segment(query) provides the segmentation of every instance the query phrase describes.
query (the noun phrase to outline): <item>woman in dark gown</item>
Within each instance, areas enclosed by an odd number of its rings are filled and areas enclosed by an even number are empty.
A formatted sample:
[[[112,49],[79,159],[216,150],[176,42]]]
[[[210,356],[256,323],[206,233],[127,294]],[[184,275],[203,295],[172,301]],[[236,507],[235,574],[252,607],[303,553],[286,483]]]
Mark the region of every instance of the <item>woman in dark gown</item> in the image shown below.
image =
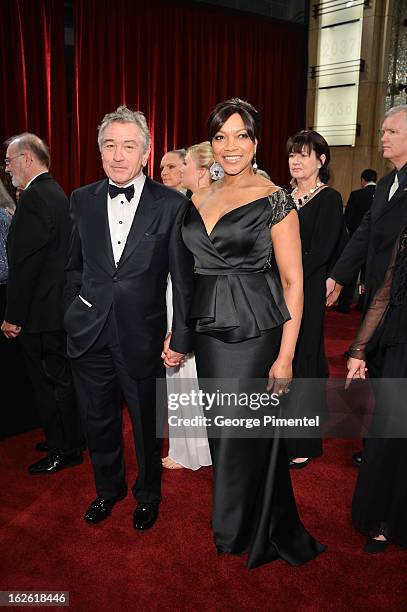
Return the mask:
[[[290,171],[294,188],[292,194],[299,215],[304,277],[304,301],[303,316],[293,363],[293,378],[325,379],[330,375],[324,347],[324,326],[326,281],[331,267],[345,245],[347,238],[341,194],[326,184],[329,177],[330,150],[326,141],[319,133],[309,130],[304,130],[291,137],[287,143]],[[310,459],[322,455],[322,445],[321,438],[316,436],[307,438],[287,438],[286,443],[291,469],[299,469],[305,467]],[[302,400],[302,405],[306,405],[308,410],[321,416],[325,410],[325,388],[314,385],[313,394],[308,401]]]
[[[209,139],[212,144],[215,160],[222,166],[225,177],[193,195],[193,204],[184,221],[183,239],[195,258],[196,286],[191,314],[196,330],[195,354],[199,379],[214,379],[213,384],[218,385],[220,378],[237,379],[244,385],[251,379],[268,379],[281,393],[292,374],[291,364],[301,318],[302,304],[302,271],[298,220],[291,197],[265,179],[256,176],[253,166],[258,141],[259,119],[257,111],[249,104],[238,99],[232,99],[218,105],[209,117]],[[235,554],[249,552],[248,567],[252,568],[281,557],[293,565],[300,565],[323,551],[324,547],[313,539],[300,522],[291,485],[285,448],[278,438],[237,438],[222,436],[210,440],[214,472],[213,516],[212,523],[217,551]],[[272,268],[276,260],[282,282]]]
[[[381,380],[377,386],[375,411],[369,437],[366,442],[352,503],[352,516],[355,529],[368,536],[364,549],[368,553],[384,552],[390,541],[407,549],[407,418],[405,384],[401,387],[399,382],[388,379],[407,379],[407,228],[403,229],[394,249],[393,255],[382,286],[377,292],[371,303],[354,342],[349,350],[348,371],[348,382],[354,378],[365,378],[367,353],[374,348],[378,348],[381,355]],[[391,437],[395,435],[405,436],[403,438]],[[389,437],[385,438],[387,430]]]

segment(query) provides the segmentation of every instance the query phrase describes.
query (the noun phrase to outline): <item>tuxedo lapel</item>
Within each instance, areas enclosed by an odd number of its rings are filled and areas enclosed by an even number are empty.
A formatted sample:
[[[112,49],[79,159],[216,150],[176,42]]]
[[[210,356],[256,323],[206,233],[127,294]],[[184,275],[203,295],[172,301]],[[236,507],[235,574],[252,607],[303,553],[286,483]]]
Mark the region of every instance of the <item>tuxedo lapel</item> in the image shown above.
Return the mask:
[[[108,217],[107,203],[108,181],[107,179],[97,184],[94,192],[93,193],[93,209],[91,213],[91,222],[92,234],[101,246],[101,253],[105,256],[107,265],[114,269],[115,267],[114,259],[111,241]]]
[[[151,181],[147,176],[140,199],[133,221],[123,252],[118,264],[119,268],[128,258],[137,246],[147,230],[154,220],[158,212],[158,203],[161,198],[156,196],[151,188]]]
[[[395,197],[397,196],[401,190],[401,195],[403,195],[403,191],[400,187],[389,201],[388,198],[390,188],[393,183],[394,179],[394,171],[388,175],[378,184],[374,198],[374,199],[378,201],[378,205],[373,218],[375,221],[385,214],[392,210],[393,207],[398,198]]]
[[[390,205],[394,204],[396,201],[403,197],[407,195],[407,186],[405,185],[400,185],[397,190],[393,195],[393,196],[389,202]]]

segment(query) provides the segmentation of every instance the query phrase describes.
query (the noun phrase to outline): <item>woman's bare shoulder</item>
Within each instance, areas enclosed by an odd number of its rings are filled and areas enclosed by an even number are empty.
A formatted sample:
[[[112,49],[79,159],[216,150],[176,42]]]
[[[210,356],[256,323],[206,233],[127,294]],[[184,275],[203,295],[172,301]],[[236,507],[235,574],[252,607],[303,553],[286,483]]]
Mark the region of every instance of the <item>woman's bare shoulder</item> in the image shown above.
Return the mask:
[[[262,176],[259,176],[255,178],[259,179],[258,180],[257,186],[260,192],[261,191],[262,192],[262,196],[266,197],[271,195],[274,193],[278,192],[281,188],[274,183],[270,178],[270,180]]]
[[[207,200],[209,198],[215,193],[216,189],[217,188],[212,185],[199,189],[197,192],[195,192],[191,198],[192,201],[195,206],[195,207],[199,209],[203,202]]]

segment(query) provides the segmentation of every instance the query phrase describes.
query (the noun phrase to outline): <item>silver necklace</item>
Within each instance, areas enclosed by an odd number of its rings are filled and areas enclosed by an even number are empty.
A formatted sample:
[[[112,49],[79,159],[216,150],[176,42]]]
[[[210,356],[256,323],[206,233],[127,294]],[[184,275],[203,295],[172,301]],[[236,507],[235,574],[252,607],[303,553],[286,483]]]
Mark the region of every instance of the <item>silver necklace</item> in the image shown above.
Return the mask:
[[[325,186],[321,181],[317,181],[315,187],[311,189],[305,194],[299,198],[295,195],[298,194],[299,190],[298,186],[294,188],[291,194],[297,209],[297,210],[301,208],[312,199],[312,198],[321,188]]]

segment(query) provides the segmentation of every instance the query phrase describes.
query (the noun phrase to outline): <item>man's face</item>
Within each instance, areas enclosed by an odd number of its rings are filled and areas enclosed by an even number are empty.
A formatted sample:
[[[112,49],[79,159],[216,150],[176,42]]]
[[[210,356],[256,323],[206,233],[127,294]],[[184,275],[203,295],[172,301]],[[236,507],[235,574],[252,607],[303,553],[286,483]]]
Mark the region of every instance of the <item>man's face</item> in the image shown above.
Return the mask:
[[[403,112],[399,112],[386,118],[383,123],[381,140],[383,149],[383,157],[390,160],[399,170],[407,161],[407,115]]]
[[[25,174],[26,157],[25,153],[18,149],[17,145],[12,143],[8,147],[6,153],[6,170],[10,175],[12,179],[12,183],[15,188],[19,188],[24,189],[27,182]]]
[[[126,185],[141,173],[143,167],[147,162],[150,151],[149,148],[144,154],[144,141],[142,133],[140,129],[136,124],[132,123],[113,122],[104,129],[101,153],[104,171],[111,180],[118,185]]]

